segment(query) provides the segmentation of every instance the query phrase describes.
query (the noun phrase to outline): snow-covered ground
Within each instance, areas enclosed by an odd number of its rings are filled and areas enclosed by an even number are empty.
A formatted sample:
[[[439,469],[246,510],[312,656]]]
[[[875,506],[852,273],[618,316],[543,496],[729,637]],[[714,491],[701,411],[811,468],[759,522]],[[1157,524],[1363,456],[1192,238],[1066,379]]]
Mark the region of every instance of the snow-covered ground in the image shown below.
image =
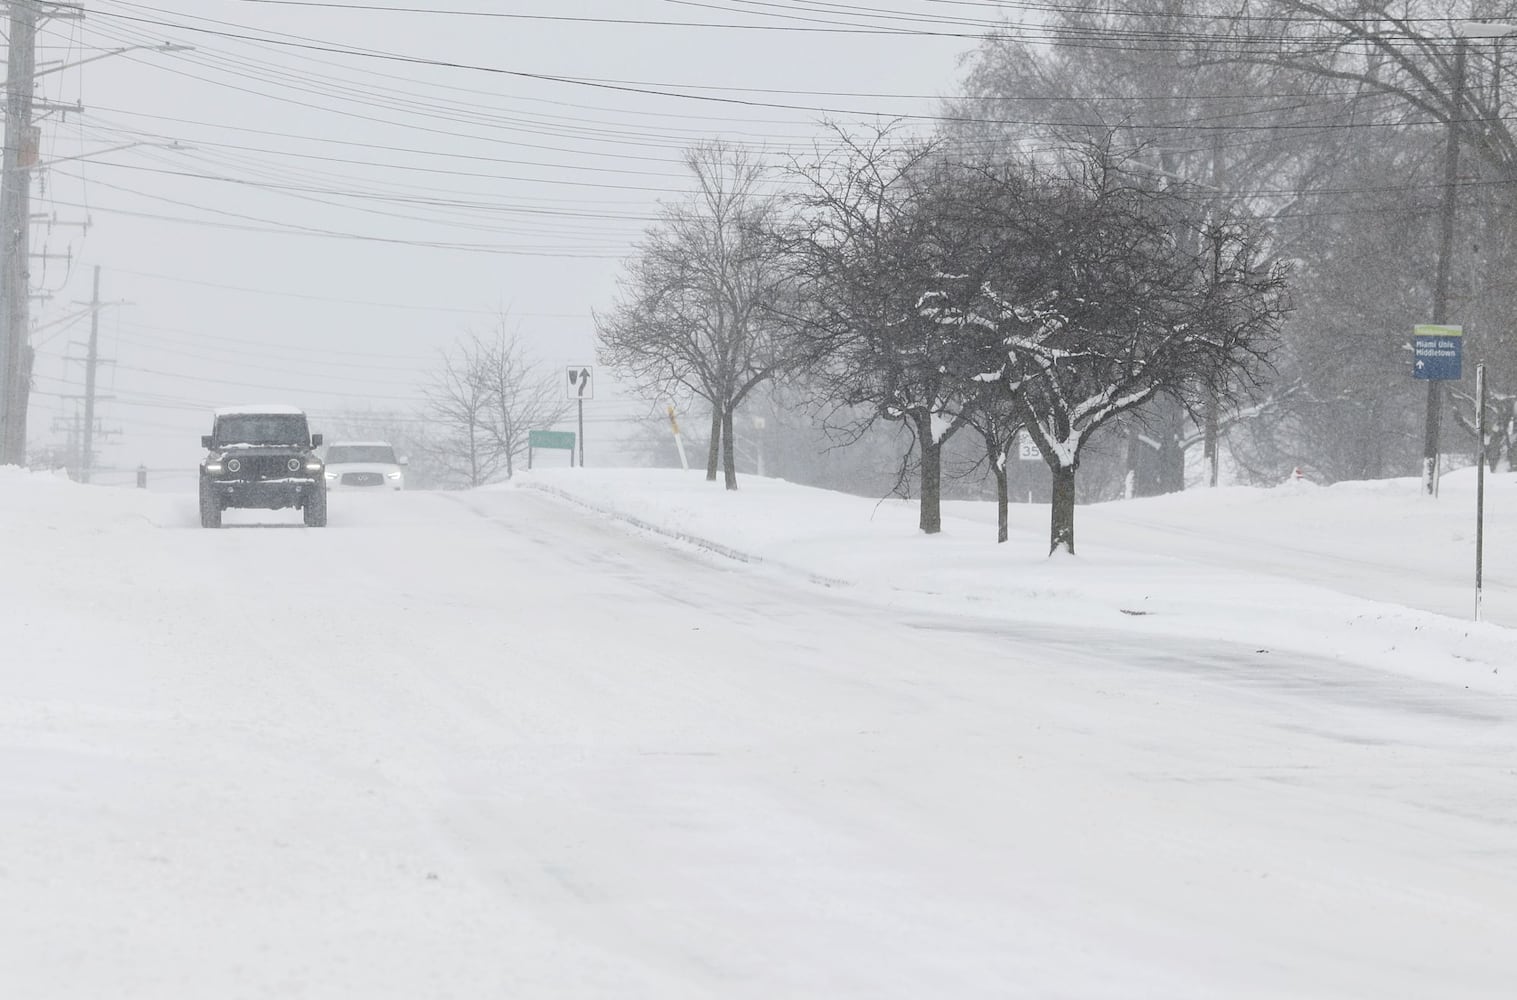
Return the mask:
[[[236,512],[223,532],[198,529],[193,496],[96,487],[0,469],[0,997],[746,997],[1504,997],[1517,979],[1517,565],[1517,476],[1488,479],[1485,623],[1473,623],[1473,474],[1446,477],[1439,500],[1420,499],[1414,481],[1214,491],[1079,509],[1077,558],[1044,558],[1047,508],[1014,506],[1012,542],[997,547],[989,505],[948,504],[943,535],[919,535],[914,504],[870,501],[749,478],[731,495],[693,473],[596,469],[529,473],[510,486],[461,494],[334,495],[329,529],[302,529],[297,513]]]

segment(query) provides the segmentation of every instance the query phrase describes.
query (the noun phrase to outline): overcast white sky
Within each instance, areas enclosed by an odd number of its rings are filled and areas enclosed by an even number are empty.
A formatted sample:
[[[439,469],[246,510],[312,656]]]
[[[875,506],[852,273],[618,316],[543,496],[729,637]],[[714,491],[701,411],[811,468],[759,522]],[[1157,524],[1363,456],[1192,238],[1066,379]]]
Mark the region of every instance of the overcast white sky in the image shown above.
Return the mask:
[[[417,408],[420,377],[468,326],[486,328],[503,305],[551,368],[593,361],[592,309],[610,305],[620,261],[664,198],[685,185],[680,150],[711,135],[761,145],[777,154],[820,136],[821,109],[889,115],[930,112],[957,87],[960,57],[996,5],[904,0],[870,6],[802,0],[768,2],[381,0],[388,7],[256,0],[86,0],[84,20],[52,22],[43,35],[40,63],[71,63],[104,49],[163,42],[195,46],[189,53],[132,52],[42,76],[41,97],[85,106],[85,113],[47,116],[42,155],[52,162],[33,210],[92,225],[35,230],[35,249],[73,255],[34,264],[34,286],[54,297],[34,308],[39,356],[32,419],[32,444],[63,440],[84,380],[80,357],[88,323],[59,324],[89,298],[93,265],[103,267],[102,298],[131,303],[102,312],[101,392],[115,397],[101,405],[101,466],[193,467],[210,406],[265,400],[292,401],[316,413]],[[611,399],[604,389],[587,415],[593,424],[641,410]],[[330,49],[364,49],[404,58],[366,58]],[[557,82],[518,73],[617,83]]]

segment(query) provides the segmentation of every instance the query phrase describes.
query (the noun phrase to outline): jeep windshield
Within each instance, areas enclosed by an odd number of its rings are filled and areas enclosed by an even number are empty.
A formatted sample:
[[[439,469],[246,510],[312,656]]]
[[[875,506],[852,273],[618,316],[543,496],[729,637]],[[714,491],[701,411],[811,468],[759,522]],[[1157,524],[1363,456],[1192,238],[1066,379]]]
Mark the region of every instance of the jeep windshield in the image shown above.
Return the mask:
[[[326,461],[327,465],[361,463],[396,464],[396,458],[392,447],[381,445],[333,445],[327,450]]]
[[[263,446],[309,447],[310,439],[306,417],[302,414],[224,414],[216,420],[214,439],[216,446],[221,448]]]

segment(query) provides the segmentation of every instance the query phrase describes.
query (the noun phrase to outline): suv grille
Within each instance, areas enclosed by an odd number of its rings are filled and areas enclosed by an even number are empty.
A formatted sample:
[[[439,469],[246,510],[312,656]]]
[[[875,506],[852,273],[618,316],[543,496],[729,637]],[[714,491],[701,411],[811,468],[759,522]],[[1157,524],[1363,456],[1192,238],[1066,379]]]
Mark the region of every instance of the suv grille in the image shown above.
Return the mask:
[[[241,463],[240,476],[244,478],[285,478],[293,474],[286,468],[290,456],[252,455],[237,455]]]
[[[345,486],[379,486],[384,484],[384,475],[376,472],[357,472],[355,473],[344,473],[341,477],[341,484]]]

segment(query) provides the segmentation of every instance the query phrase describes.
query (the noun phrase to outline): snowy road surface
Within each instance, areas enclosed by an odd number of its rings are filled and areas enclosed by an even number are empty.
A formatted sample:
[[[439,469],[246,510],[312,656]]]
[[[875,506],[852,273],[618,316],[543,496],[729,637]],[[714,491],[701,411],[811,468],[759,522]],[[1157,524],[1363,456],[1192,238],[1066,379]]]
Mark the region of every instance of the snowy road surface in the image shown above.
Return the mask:
[[[531,491],[332,498],[332,528],[304,531],[295,515],[228,514],[254,526],[200,531],[190,498],[60,488],[6,560],[0,747],[0,995],[17,998],[313,997],[748,998],[1510,997],[1517,974],[1517,719],[1512,699],[1248,645],[895,612],[780,574],[677,550]]]

